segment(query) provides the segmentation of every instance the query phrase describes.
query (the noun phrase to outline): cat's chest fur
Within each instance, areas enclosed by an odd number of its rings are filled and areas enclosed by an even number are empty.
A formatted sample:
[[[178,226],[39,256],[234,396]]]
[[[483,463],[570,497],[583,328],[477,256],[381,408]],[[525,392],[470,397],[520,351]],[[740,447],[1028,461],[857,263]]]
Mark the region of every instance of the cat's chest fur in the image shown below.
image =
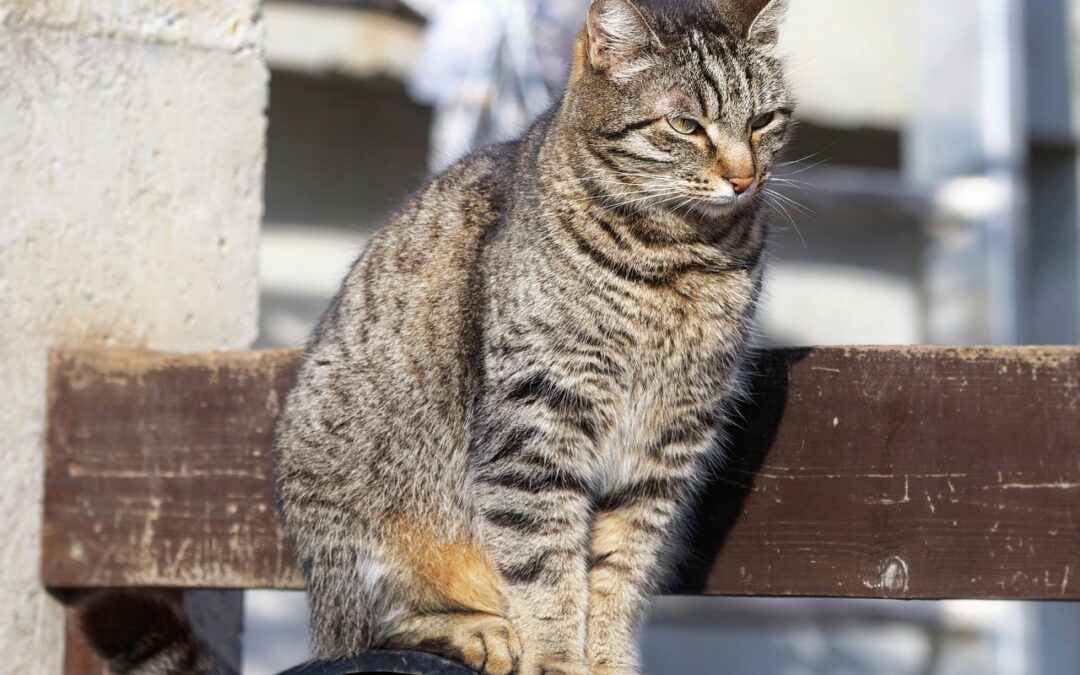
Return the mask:
[[[754,274],[741,270],[720,276],[703,273],[688,274],[671,288],[642,290],[641,304],[652,311],[652,316],[630,327],[637,337],[637,347],[621,355],[625,368],[622,378],[611,378],[608,384],[610,432],[599,446],[596,467],[601,489],[614,489],[642,469],[642,465],[659,459],[667,449],[663,445],[664,439],[679,435],[692,421],[719,407],[731,392],[738,374],[738,362],[757,295]]]

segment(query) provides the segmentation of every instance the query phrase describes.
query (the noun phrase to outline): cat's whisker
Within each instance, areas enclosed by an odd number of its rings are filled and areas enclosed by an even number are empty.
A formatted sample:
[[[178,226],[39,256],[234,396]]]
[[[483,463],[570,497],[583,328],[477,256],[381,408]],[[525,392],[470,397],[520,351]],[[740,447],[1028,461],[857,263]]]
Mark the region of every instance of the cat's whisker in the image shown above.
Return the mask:
[[[770,177],[768,182],[776,182],[784,185],[801,186],[804,188],[816,188],[815,184],[808,181],[792,179],[784,177]]]
[[[700,197],[693,194],[687,194],[684,202],[680,204],[680,208],[684,207],[691,208],[694,204],[700,200]]]
[[[808,161],[815,158],[824,153],[827,152],[845,138],[846,134],[842,134],[823,148],[798,159],[781,162],[774,165],[774,168],[779,168],[803,164]],[[821,164],[828,159],[823,159],[807,168],[812,168]]]
[[[654,206],[661,206],[679,199],[684,197],[684,203],[686,199],[683,193],[678,193],[661,201]],[[677,206],[672,209],[672,213],[677,213],[680,206]]]
[[[664,192],[672,190],[685,190],[688,186],[668,181],[659,181],[655,184],[651,185],[638,185],[622,183],[612,184],[609,187],[629,188],[627,189],[610,191],[600,194],[588,194],[571,198],[575,202],[583,202],[607,199],[613,197],[618,197],[655,192]]]
[[[646,199],[650,197],[662,197],[679,192],[678,190],[667,186],[663,188],[652,188],[641,190],[590,196],[573,200],[574,202],[578,203],[595,201],[608,202],[613,199],[617,199],[639,195],[646,195],[641,199]],[[633,202],[639,200],[631,200]]]
[[[618,180],[602,174],[597,176],[590,176],[579,178],[550,181],[549,185],[553,187],[576,186],[584,185],[586,182],[615,185],[626,185],[626,181]]]
[[[782,208],[787,213],[789,208],[801,216],[806,216],[807,214],[794,205],[783,200],[780,195],[773,193],[770,196],[774,202]]]
[[[627,175],[623,176],[608,174],[600,174],[592,176],[585,176],[578,178],[560,180],[551,182],[555,185],[578,184],[588,181],[612,183],[621,184],[625,182],[618,178],[628,177],[653,178],[662,178],[662,177],[642,175],[638,176],[633,176]]]
[[[803,195],[807,195],[809,190],[812,186],[808,184],[804,185],[790,184],[782,183],[780,187],[784,189],[788,189],[797,190]]]
[[[674,194],[674,191],[670,192],[656,193],[639,198],[630,200],[617,204],[611,206],[611,208],[621,208],[632,204],[636,204],[641,202],[666,196],[670,194]]]
[[[788,76],[790,77],[800,72],[806,68],[814,65],[826,58],[827,54],[821,54],[808,59],[804,62],[795,66],[788,71]]]
[[[779,168],[796,165],[800,165],[811,159],[815,158],[822,151],[817,151],[798,159],[775,163],[773,167]]]
[[[585,181],[600,181],[616,183],[624,183],[617,179],[620,177],[631,177],[670,182],[682,181],[660,174],[641,172],[609,172],[611,171],[596,174],[555,181],[551,183],[555,185],[579,184]]]
[[[814,163],[800,168],[794,171],[788,173],[780,174],[777,176],[783,178],[788,176],[797,175],[813,169],[824,164],[829,161],[827,158],[825,158]]]
[[[653,204],[644,204],[635,212],[640,214],[644,209],[651,206],[656,207],[661,206],[667,203],[678,199],[684,195],[683,192],[677,190],[665,194],[669,195],[660,201]]]
[[[774,201],[775,193],[764,192],[763,195],[767,205],[771,207],[776,212],[783,215],[789,222],[805,248],[808,248],[807,243],[794,219],[781,202]]]
[[[572,200],[573,202],[577,203],[593,201],[604,201],[636,195],[650,194],[655,194],[657,190],[651,189],[647,189],[645,190],[630,191],[618,193],[611,193],[580,198]]]
[[[605,170],[597,173],[584,176],[575,176],[569,180],[597,178],[626,177],[639,177],[663,179],[676,180],[681,180],[661,173],[644,171],[633,172]]]
[[[774,190],[765,189],[766,192],[788,204],[804,215],[817,215],[815,211],[794,199],[788,196]]]

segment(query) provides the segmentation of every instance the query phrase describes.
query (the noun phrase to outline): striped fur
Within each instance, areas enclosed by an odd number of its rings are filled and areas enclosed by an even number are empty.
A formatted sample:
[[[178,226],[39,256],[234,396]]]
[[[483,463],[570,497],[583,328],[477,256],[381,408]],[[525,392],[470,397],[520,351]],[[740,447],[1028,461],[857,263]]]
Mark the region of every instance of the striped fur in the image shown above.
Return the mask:
[[[766,227],[759,215],[764,184],[787,134],[793,103],[773,50],[782,0],[765,4],[719,0],[694,4],[638,0],[593,0],[564,98],[515,143],[480,150],[431,181],[375,239],[355,265],[313,337],[278,430],[276,463],[281,512],[309,582],[315,652],[333,658],[373,647],[418,648],[457,658],[486,673],[633,673],[639,670],[635,637],[645,602],[678,552],[680,515],[692,499],[706,465],[716,458],[729,405],[737,397],[762,282]],[[753,187],[737,195],[729,178],[752,177]]]

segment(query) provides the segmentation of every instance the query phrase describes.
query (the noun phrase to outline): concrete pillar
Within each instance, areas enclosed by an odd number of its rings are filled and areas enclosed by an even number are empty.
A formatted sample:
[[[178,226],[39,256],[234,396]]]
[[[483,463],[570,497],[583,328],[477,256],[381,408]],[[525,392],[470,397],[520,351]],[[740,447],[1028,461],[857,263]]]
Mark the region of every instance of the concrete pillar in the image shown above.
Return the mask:
[[[43,424],[47,349],[58,346],[130,346],[174,350],[244,349],[255,338],[257,314],[257,238],[261,215],[267,73],[262,56],[263,32],[258,0],[144,0],[136,3],[111,0],[0,0],[0,386],[0,534],[0,651],[4,672],[58,673],[63,655],[62,610],[38,583]]]

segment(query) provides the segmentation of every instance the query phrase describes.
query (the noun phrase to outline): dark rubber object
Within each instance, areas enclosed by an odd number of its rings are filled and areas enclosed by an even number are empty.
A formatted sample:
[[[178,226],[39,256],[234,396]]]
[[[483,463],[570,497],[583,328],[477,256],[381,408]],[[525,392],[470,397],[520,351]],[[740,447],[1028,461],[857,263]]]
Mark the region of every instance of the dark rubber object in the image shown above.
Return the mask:
[[[351,658],[330,662],[311,662],[284,671],[278,675],[344,675],[375,674],[398,675],[476,675],[475,671],[459,663],[426,653],[398,651],[372,651]]]

